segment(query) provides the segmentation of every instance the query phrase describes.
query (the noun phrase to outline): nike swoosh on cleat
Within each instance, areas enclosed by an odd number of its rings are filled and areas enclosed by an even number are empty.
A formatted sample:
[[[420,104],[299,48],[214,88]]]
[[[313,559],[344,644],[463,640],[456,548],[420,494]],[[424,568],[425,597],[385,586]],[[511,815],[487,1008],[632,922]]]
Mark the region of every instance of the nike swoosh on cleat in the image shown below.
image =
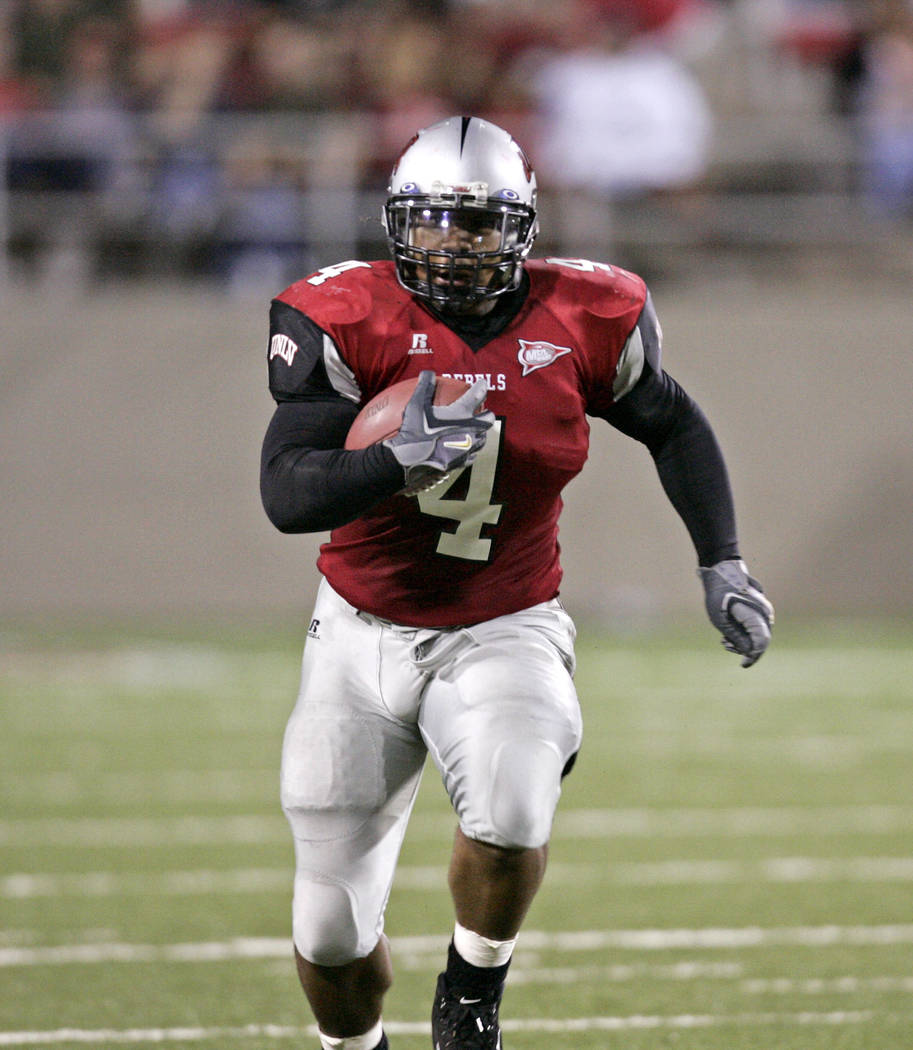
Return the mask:
[[[443,443],[444,447],[459,450],[471,450],[473,443],[471,436],[467,434],[458,439],[444,440]]]
[[[459,1001],[461,1005],[468,1005],[477,1004],[481,1002],[481,998],[470,999],[461,997]]]

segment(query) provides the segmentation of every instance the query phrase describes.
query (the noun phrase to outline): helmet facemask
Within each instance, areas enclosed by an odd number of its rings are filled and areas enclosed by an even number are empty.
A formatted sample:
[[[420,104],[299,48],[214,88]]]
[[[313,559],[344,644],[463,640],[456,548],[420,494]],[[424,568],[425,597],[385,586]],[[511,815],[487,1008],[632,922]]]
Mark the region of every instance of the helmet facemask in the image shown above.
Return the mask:
[[[515,289],[520,283],[523,264],[535,238],[535,212],[524,205],[482,200],[452,193],[447,200],[442,197],[393,197],[386,203],[385,222],[399,281],[408,291],[436,306],[454,311],[461,311]]]

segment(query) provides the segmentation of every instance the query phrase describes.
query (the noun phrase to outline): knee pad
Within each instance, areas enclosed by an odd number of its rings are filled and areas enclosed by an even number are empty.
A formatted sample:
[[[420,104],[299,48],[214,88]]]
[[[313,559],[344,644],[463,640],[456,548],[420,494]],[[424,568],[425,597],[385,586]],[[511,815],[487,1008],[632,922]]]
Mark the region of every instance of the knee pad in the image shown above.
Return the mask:
[[[295,877],[293,907],[293,938],[296,949],[303,958],[318,965],[336,966],[345,964],[371,950],[361,951],[354,896],[350,888],[342,883],[311,872],[298,872]]]
[[[520,738],[504,742],[493,755],[488,809],[491,832],[479,835],[477,830],[472,831],[474,836],[508,848],[537,848],[548,842],[560,791],[562,760],[556,747],[545,740]]]

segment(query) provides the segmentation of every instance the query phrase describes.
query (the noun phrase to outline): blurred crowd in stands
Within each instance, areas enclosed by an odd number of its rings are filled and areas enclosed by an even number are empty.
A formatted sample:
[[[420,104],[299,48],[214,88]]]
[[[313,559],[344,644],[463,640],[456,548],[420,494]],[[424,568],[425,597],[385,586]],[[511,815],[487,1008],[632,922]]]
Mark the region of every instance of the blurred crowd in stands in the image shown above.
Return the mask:
[[[213,273],[242,284],[248,276],[273,285],[377,237],[377,214],[368,235],[356,201],[367,189],[381,193],[392,162],[415,129],[456,112],[489,116],[525,143],[544,184],[551,187],[573,253],[600,255],[611,238],[611,203],[657,194],[686,196],[706,175],[720,123],[791,111],[845,123],[858,149],[860,199],[900,223],[913,219],[913,6],[906,0],[387,0],[6,0],[0,6],[0,234],[16,267],[44,266],[41,241],[52,228],[62,260],[69,246],[84,260],[89,229],[93,267],[98,273],[161,272]],[[54,210],[61,190],[68,203]]]

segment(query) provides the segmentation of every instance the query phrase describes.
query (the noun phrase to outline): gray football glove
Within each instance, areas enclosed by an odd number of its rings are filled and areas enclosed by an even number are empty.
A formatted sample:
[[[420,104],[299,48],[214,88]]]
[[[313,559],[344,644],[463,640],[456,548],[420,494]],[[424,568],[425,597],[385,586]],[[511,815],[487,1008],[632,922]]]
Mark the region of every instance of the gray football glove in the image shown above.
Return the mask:
[[[405,406],[402,425],[397,433],[382,443],[388,447],[405,470],[406,485],[402,492],[408,495],[415,494],[443,481],[451,471],[471,464],[476,454],[484,445],[488,431],[495,421],[495,415],[489,411],[474,414],[488,393],[486,380],[481,379],[450,405],[433,405],[436,377],[434,371],[424,370],[411,397]]]
[[[744,562],[739,559],[726,559],[710,567],[701,567],[698,571],[704,585],[706,610],[711,621],[723,635],[722,643],[727,650],[743,656],[741,667],[751,667],[763,654],[771,641],[771,628],[774,622],[774,608],[764,594],[758,581],[748,575]]]

